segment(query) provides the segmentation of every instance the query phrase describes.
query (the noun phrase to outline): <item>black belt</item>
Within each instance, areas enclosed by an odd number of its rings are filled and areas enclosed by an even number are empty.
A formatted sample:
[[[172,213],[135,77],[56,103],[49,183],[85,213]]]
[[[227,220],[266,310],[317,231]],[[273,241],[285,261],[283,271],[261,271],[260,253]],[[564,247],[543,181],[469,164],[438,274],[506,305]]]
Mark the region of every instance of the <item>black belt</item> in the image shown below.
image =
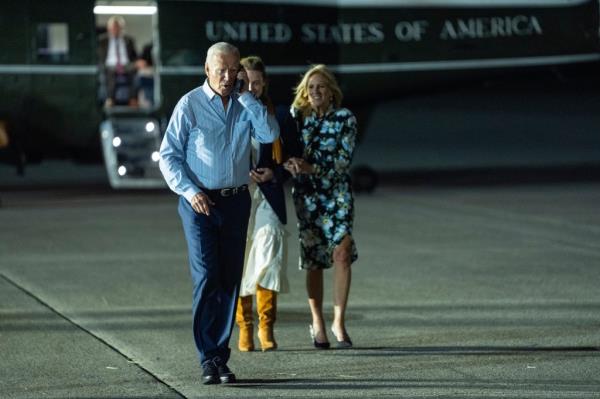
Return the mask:
[[[239,194],[248,190],[248,186],[249,185],[245,184],[237,187],[224,188],[220,189],[205,190],[210,196],[210,194],[214,195],[218,195],[222,197],[230,197]]]

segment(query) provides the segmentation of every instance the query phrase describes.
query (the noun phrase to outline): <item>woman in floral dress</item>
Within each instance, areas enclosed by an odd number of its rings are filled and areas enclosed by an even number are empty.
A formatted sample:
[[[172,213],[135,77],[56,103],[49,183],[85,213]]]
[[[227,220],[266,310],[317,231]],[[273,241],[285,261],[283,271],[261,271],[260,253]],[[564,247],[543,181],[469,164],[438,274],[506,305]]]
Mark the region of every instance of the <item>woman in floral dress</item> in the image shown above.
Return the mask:
[[[310,330],[314,346],[321,349],[329,348],[322,308],[323,298],[323,270],[334,266],[334,318],[331,328],[339,348],[350,348],[352,344],[345,327],[345,315],[351,279],[351,265],[358,257],[352,233],[354,207],[349,170],[355,144],[357,130],[355,116],[347,109],[341,107],[342,93],[333,75],[325,65],[317,65],[308,70],[295,90],[296,94],[291,111],[298,124],[300,139],[304,147],[302,157],[291,157],[283,166],[293,175],[294,185],[292,192],[298,219],[300,243],[300,268],[307,270],[307,293],[312,316]]]

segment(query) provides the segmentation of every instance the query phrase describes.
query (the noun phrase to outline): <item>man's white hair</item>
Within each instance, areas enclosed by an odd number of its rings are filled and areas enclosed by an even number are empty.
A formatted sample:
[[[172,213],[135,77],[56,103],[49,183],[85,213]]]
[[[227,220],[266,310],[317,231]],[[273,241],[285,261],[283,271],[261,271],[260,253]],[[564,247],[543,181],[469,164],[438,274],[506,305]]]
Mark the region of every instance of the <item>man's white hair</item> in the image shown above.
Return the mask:
[[[126,24],[125,21],[125,20],[122,16],[118,15],[112,15],[107,21],[107,26],[109,26],[115,23],[116,23],[121,27],[119,28],[124,29]]]
[[[219,42],[214,44],[208,49],[206,57],[206,64],[210,61],[214,55],[219,54],[235,54],[239,59],[240,55],[238,48],[231,44],[226,42]]]

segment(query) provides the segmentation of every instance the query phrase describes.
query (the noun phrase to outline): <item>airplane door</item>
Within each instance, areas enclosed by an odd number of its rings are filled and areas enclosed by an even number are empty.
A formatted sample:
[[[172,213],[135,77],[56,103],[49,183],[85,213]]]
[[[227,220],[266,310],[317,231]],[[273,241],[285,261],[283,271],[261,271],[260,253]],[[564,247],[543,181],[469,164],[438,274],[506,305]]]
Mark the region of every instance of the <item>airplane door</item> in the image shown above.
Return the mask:
[[[160,97],[156,61],[157,47],[157,8],[155,3],[147,1],[130,1],[126,6],[110,1],[98,0],[94,9],[98,34],[97,54],[99,77],[99,98],[105,117],[100,127],[102,150],[110,185],[114,188],[145,188],[166,187],[158,166],[158,154],[161,138],[161,124],[158,116],[160,109]]]

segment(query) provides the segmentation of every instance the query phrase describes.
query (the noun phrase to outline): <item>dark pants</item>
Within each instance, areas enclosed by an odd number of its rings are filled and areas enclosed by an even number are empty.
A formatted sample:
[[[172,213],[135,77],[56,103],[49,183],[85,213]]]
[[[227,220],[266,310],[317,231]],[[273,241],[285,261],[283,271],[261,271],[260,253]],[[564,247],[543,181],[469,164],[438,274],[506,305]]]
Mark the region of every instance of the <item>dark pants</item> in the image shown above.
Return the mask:
[[[190,270],[193,283],[193,333],[201,364],[218,356],[226,364],[230,355],[229,341],[234,323],[236,305],[243,268],[247,229],[250,212],[250,198],[248,190],[230,197],[210,196],[215,203],[211,208],[209,216],[196,213],[184,197],[180,197],[178,210],[181,217],[188,246]]]
[[[112,99],[115,105],[128,105],[130,100],[137,98],[135,90],[134,81],[135,71],[130,69],[119,72],[112,68],[106,68],[105,72],[106,86],[107,93],[106,94],[107,98]]]

